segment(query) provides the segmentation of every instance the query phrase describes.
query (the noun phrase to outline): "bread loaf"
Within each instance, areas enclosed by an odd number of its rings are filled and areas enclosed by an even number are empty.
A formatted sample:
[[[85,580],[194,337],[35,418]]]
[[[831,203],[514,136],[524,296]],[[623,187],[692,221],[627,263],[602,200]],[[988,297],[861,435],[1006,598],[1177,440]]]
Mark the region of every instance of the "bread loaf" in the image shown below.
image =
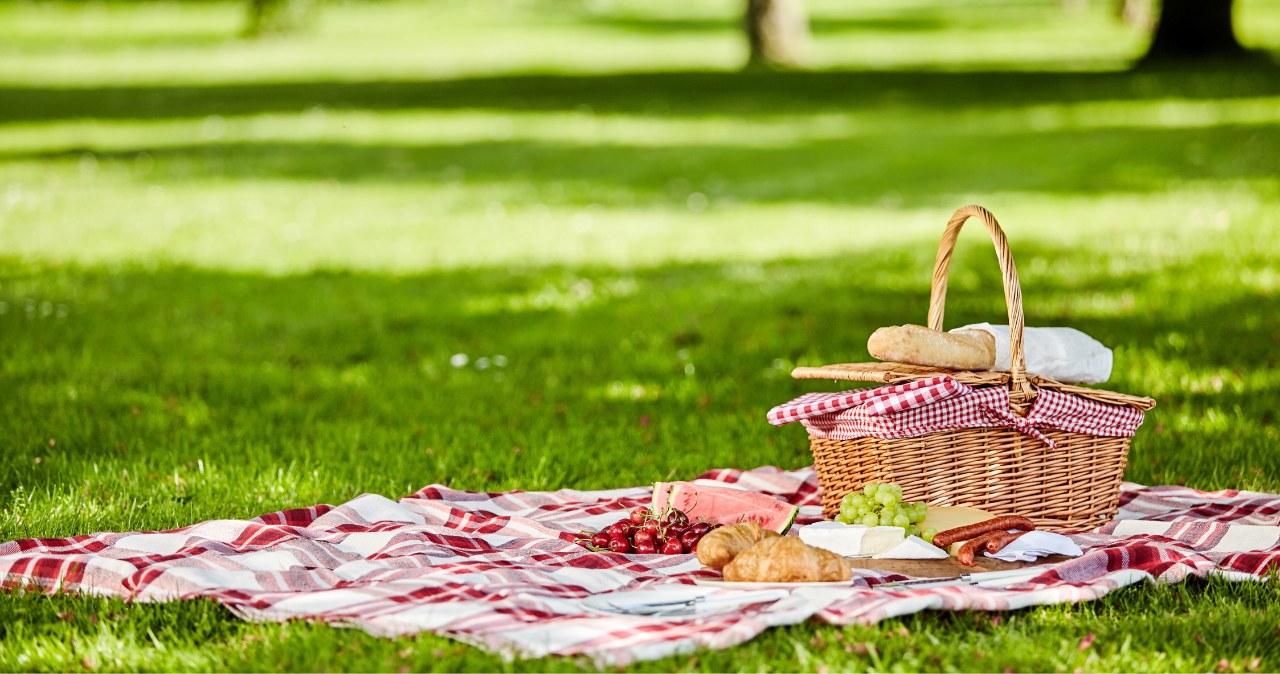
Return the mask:
[[[979,371],[992,369],[996,363],[995,339],[990,333],[980,330],[960,330],[952,332],[940,332],[916,325],[907,325],[881,328],[875,331],[868,340],[868,352],[878,360],[959,370]]]

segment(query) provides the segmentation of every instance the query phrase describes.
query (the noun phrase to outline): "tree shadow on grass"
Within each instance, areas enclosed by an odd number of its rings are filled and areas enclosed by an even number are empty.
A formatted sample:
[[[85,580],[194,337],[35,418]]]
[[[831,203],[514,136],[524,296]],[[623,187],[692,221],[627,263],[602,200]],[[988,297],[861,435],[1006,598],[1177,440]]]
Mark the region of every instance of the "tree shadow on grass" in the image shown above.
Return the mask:
[[[701,143],[668,145],[596,144],[526,140],[425,144],[396,144],[289,142],[225,142],[96,152],[97,161],[131,163],[144,154],[155,166],[149,180],[180,183],[222,178],[443,184],[463,179],[468,184],[509,184],[537,192],[551,184],[568,185],[559,199],[568,203],[639,204],[683,207],[688,191],[707,193],[713,207],[728,200],[763,203],[814,202],[867,205],[889,199],[906,206],[934,205],[953,194],[991,194],[1001,192],[1081,193],[1147,193],[1167,190],[1172,182],[1274,179],[1273,157],[1280,156],[1280,135],[1274,126],[1225,125],[1205,128],[1072,129],[1053,131],[1010,131],[989,135],[941,130],[912,133],[868,133],[768,147]],[[86,148],[67,152],[0,155],[6,160],[76,160]]]
[[[1280,95],[1280,82],[1273,67],[1253,66],[1243,68],[1218,66],[1144,72],[866,71],[752,72],[693,71],[588,75],[531,74],[430,81],[330,81],[192,86],[129,86],[88,88],[0,87],[0,123],[75,119],[155,119],[300,111],[317,105],[340,109],[399,109],[548,111],[590,109],[598,112],[655,115],[708,115],[763,116],[809,111],[870,108],[890,104],[948,110],[1030,104],[1145,100],[1171,98],[1206,100]]]
[[[667,17],[614,14],[600,14],[581,17],[583,23],[634,32],[665,35],[683,32],[687,33],[732,32],[735,36],[740,32],[743,19],[739,16],[727,16],[722,18],[704,17]],[[958,28],[955,21],[935,16],[871,16],[865,17],[809,17],[808,24],[810,32],[816,35],[865,31],[877,33],[906,33],[935,32]]]

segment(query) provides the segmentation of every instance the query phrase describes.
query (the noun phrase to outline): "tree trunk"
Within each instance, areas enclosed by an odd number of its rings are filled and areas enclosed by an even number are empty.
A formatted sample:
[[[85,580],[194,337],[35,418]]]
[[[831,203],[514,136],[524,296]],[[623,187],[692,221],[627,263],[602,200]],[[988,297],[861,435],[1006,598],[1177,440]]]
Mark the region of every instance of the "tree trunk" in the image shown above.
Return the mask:
[[[798,67],[803,62],[803,52],[807,46],[809,36],[808,21],[803,0],[748,0],[745,20],[748,40],[750,48],[749,66],[780,67]]]
[[[1154,36],[1146,60],[1170,60],[1200,58],[1239,58],[1247,54],[1235,36],[1232,20],[1233,0],[1163,0]]]

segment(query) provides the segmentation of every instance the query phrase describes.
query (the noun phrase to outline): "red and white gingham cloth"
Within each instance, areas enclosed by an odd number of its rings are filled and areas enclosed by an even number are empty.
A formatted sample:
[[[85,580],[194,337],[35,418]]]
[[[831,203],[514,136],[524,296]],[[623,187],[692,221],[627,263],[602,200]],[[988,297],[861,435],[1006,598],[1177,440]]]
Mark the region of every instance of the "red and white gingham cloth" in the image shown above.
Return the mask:
[[[1143,411],[1129,407],[1104,403],[1048,389],[1039,389],[1031,409],[1024,418],[1011,413],[1008,390],[1000,386],[969,387],[945,375],[904,384],[836,393],[809,393],[771,409],[766,417],[775,427],[799,420],[815,438],[846,440],[864,437],[897,438],[917,437],[941,431],[983,427],[1010,427],[1037,438],[1055,448],[1055,443],[1042,433],[1040,429],[1054,429],[1098,436],[1132,437],[1143,421]]]
[[[379,635],[401,635],[430,630],[509,656],[586,655],[602,666],[740,644],[773,625],[797,624],[811,618],[835,624],[868,623],[929,608],[1005,610],[1040,604],[1089,600],[1146,578],[1174,582],[1192,574],[1255,580],[1280,564],[1280,495],[1230,491],[1205,493],[1179,487],[1146,488],[1125,483],[1120,516],[1143,519],[1117,522],[1075,538],[1087,552],[1080,558],[1045,568],[1039,576],[1006,590],[947,587],[895,590],[875,589],[874,584],[899,576],[862,570],[848,589],[804,589],[777,603],[684,620],[590,614],[580,606],[581,598],[609,591],[691,583],[698,577],[712,577],[691,555],[653,556],[590,553],[572,542],[575,531],[600,528],[651,497],[649,486],[599,491],[476,493],[431,486],[398,501],[367,494],[337,507],[322,505],[278,512],[245,521],[217,520],[165,532],[105,533],[67,538],[18,540],[0,545],[0,575],[4,587],[95,593],[151,602],[209,596],[247,619],[281,621],[300,618],[351,626]],[[815,472],[763,468],[751,471],[715,470],[699,478],[770,494],[802,507],[801,524],[817,521],[820,502]]]

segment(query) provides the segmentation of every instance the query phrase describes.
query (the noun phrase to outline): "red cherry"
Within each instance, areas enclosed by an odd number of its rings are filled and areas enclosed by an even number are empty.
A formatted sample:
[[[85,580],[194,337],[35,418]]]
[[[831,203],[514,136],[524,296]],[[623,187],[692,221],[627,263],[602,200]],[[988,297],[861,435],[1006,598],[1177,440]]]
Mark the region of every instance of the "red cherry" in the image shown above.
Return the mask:
[[[677,526],[669,526],[666,531],[666,537],[670,537],[679,538],[685,534],[687,530],[687,527]]]
[[[684,549],[692,552],[696,550],[696,547],[702,536],[692,530],[688,530],[679,538]]]
[[[666,539],[661,549],[661,553],[669,555],[682,554],[684,551],[683,547],[679,539],[672,537]]]
[[[639,554],[656,554],[657,550],[652,540],[644,542],[637,542],[635,546],[635,552]]]
[[[633,542],[638,546],[643,543],[647,543],[650,545],[654,545],[655,541],[655,534],[646,529],[637,529],[633,535]]]
[[[688,526],[688,530],[697,532],[700,536],[704,535],[713,529],[713,525],[705,522],[697,522]]]
[[[621,520],[609,526],[605,531],[612,538],[625,538],[629,535],[631,527],[629,520]]]
[[[597,532],[590,537],[590,545],[600,548],[607,548],[610,542],[611,537],[606,532]]]
[[[649,508],[641,506],[632,510],[630,514],[630,520],[632,524],[639,526],[643,525],[650,516],[651,512]]]
[[[677,509],[669,509],[662,518],[662,523],[665,525],[686,526],[688,523],[688,517],[681,511]]]
[[[659,522],[654,519],[650,519],[644,523],[643,528],[644,530],[648,531],[656,536],[659,530],[660,526]]]
[[[631,547],[630,543],[624,538],[617,538],[615,537],[610,540],[608,547],[611,552],[620,553],[626,553],[630,551]]]

